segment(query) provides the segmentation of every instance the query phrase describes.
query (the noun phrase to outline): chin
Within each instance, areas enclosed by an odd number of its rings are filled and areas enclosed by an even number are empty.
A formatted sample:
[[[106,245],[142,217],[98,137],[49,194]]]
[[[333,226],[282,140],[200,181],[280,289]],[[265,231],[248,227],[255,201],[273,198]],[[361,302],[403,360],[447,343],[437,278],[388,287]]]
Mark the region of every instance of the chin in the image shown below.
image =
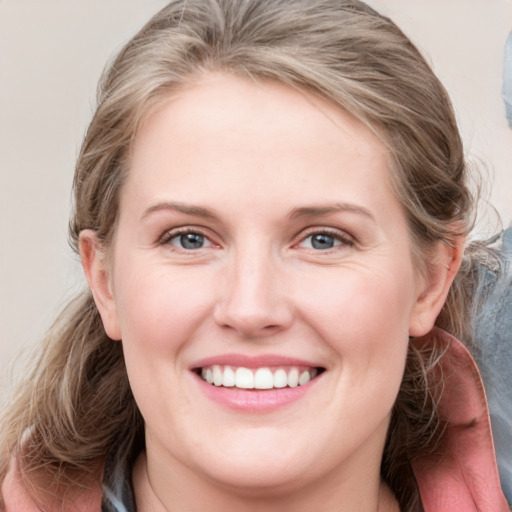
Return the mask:
[[[208,473],[208,479],[216,485],[229,491],[233,494],[242,497],[259,497],[263,496],[270,497],[295,492],[302,487],[309,480],[307,472],[296,464],[277,465],[261,463],[262,464],[228,465],[230,467],[218,467],[213,471]]]
[[[308,443],[298,443],[294,446],[289,446],[281,439],[270,441],[267,435],[265,442],[253,440],[251,444],[245,444],[243,449],[237,443],[215,453],[204,454],[204,458],[198,462],[195,471],[202,474],[215,485],[225,489],[236,495],[249,497],[274,496],[296,492],[308,484],[317,480],[330,472],[329,461],[319,461],[311,458],[308,452]],[[289,434],[286,439],[291,439]]]

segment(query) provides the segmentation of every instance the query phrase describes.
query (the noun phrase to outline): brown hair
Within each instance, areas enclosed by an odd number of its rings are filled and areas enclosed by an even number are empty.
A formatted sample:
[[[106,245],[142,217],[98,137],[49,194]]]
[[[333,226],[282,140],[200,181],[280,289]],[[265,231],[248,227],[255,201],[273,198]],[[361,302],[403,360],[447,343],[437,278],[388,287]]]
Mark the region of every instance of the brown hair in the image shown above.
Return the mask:
[[[357,0],[175,0],[163,9],[125,46],[105,73],[99,87],[98,105],[82,146],[74,179],[75,210],[70,223],[71,246],[78,252],[78,236],[84,228],[94,229],[107,249],[116,230],[120,189],[129,166],[129,150],[141,121],[177,89],[185,86],[206,70],[224,71],[253,80],[272,80],[324,97],[365,123],[385,142],[391,157],[393,186],[406,211],[418,264],[426,263],[429,249],[439,241],[450,243],[458,236],[467,233],[472,223],[472,198],[466,183],[467,174],[461,141],[448,95],[416,48],[393,22]],[[41,468],[62,483],[65,476],[72,487],[107,458],[125,464],[142,448],[143,423],[129,388],[121,345],[107,338],[91,295],[88,291],[70,303],[46,337],[31,373],[22,382],[3,420],[0,438],[0,482],[5,474],[10,454],[17,452],[23,473],[28,480]],[[419,505],[410,460],[433,449],[440,432],[435,409],[436,396],[428,382],[428,371],[440,355],[434,352],[422,353],[411,345],[402,387],[395,406],[381,472],[407,511]],[[458,337],[469,339],[466,319],[471,267],[466,261],[461,277],[457,278],[437,323]]]

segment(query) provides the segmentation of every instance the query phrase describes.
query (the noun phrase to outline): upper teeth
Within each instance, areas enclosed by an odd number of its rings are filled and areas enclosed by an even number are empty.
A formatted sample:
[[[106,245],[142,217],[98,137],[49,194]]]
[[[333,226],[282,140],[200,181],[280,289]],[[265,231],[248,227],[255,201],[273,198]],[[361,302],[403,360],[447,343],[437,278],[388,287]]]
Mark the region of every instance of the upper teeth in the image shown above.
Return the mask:
[[[304,385],[317,375],[318,371],[314,368],[303,368],[295,367],[271,369],[267,367],[255,369],[250,369],[243,367],[235,367],[215,365],[209,367],[204,367],[201,371],[201,378],[207,382],[216,386],[233,387],[244,389],[266,389],[290,387],[295,387],[299,385]]]

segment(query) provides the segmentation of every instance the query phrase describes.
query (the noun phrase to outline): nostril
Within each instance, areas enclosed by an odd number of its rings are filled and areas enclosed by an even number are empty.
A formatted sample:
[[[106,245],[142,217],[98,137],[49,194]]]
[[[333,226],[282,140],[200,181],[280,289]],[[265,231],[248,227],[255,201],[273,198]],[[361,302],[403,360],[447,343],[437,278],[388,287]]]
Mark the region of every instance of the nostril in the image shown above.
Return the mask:
[[[250,268],[242,269],[231,279],[226,279],[225,286],[220,287],[219,296],[213,314],[214,321],[224,329],[231,328],[238,332],[243,338],[252,339],[271,336],[291,325],[293,321],[293,309],[289,303],[289,299],[284,292],[285,288],[277,285],[271,273],[266,271],[262,265],[258,269]]]
[[[281,322],[275,322],[275,318],[269,318],[275,316],[271,313],[251,314],[235,314],[221,313],[216,315],[217,324],[222,328],[226,330],[231,329],[235,331],[242,337],[246,339],[256,340],[259,338],[263,338],[271,336],[286,328],[290,323],[286,321]]]

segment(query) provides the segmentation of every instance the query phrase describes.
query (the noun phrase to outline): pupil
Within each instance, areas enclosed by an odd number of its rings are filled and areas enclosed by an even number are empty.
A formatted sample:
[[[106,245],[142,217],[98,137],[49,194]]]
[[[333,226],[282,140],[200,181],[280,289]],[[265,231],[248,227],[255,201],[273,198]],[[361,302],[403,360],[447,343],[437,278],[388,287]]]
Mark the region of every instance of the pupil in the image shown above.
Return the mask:
[[[312,246],[316,249],[329,249],[333,247],[334,245],[334,239],[332,236],[325,234],[317,234],[312,236]]]
[[[204,242],[204,238],[202,235],[194,233],[188,233],[180,236],[180,241],[183,248],[188,249],[197,249],[202,247]]]

